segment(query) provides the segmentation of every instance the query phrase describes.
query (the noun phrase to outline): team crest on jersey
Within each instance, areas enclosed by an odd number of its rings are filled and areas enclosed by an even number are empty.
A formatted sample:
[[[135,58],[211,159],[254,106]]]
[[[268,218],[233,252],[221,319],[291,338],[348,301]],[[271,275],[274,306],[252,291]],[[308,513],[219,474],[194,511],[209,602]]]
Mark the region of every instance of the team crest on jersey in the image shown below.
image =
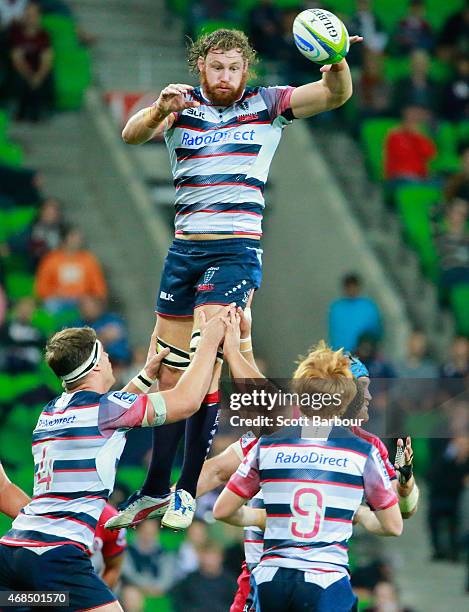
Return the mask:
[[[109,395],[109,400],[122,406],[128,408],[134,404],[139,395],[131,393],[119,391],[120,392],[114,392]]]

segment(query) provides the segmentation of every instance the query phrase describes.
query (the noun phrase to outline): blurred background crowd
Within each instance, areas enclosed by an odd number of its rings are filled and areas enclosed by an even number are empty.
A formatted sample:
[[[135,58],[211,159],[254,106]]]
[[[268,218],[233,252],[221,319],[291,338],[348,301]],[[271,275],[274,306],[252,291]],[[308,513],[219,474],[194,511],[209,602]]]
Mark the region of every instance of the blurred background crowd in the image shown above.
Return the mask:
[[[381,186],[388,209],[398,218],[403,236],[417,254],[423,275],[438,287],[440,306],[454,317],[455,334],[448,352],[444,356],[433,351],[433,341],[416,325],[408,337],[405,357],[397,361],[383,353],[381,341],[393,331],[385,328],[378,305],[367,295],[366,281],[357,269],[337,280],[337,299],[330,304],[326,333],[331,344],[355,352],[377,380],[373,389],[374,425],[387,433],[392,454],[395,440],[390,432],[415,432],[416,476],[428,484],[427,534],[433,562],[469,563],[469,532],[465,532],[462,501],[469,478],[468,396],[469,372],[469,1],[412,0],[399,2],[387,0],[332,0],[311,3],[333,11],[343,18],[351,34],[362,34],[366,40],[348,56],[355,82],[355,97],[339,112],[319,118],[319,129],[347,130],[359,144],[371,179]],[[50,193],[41,167],[28,168],[27,152],[9,137],[9,128],[15,124],[45,122],[60,112],[79,112],[91,76],[91,49],[97,36],[82,29],[69,3],[61,0],[0,0],[0,457],[10,476],[27,491],[31,491],[32,473],[28,444],[41,405],[61,390],[42,362],[42,350],[47,336],[64,326],[85,324],[95,328],[115,367],[117,387],[128,381],[145,363],[146,347],[132,344],[121,310],[108,286],[107,271],[80,230],[66,217],[64,204]],[[128,539],[119,590],[125,610],[205,611],[208,593],[212,612],[229,609],[243,555],[241,531],[213,524],[210,514],[216,493],[200,500],[197,520],[185,535],[161,532],[156,521],[144,522]],[[304,7],[295,1],[252,0],[205,1],[167,0],[167,18],[183,17],[185,33],[191,36],[222,26],[244,28],[259,54],[258,78],[275,75],[277,82],[297,85],[310,81],[310,63],[297,52],[290,35],[293,18]],[[352,581],[361,598],[360,609],[378,612],[403,610],[394,574],[393,560],[376,554],[375,540],[362,535],[351,543]],[[116,504],[142,483],[151,442],[148,431],[130,434],[112,502]],[[234,436],[222,428],[212,452],[220,452]],[[398,379],[411,381],[395,395],[391,382]],[[264,369],[269,373],[269,355],[260,355]],[[389,426],[389,405],[399,405]],[[469,590],[469,582],[454,587]],[[2,518],[0,526],[5,531],[8,523]]]

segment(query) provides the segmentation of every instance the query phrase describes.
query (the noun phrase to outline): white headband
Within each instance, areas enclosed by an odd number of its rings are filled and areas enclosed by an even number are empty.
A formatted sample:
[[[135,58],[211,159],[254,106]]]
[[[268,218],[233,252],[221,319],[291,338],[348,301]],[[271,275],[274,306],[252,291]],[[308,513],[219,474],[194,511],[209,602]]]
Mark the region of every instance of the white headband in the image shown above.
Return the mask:
[[[91,371],[99,361],[101,357],[102,351],[102,343],[97,339],[89,357],[85,361],[73,371],[61,377],[65,383],[72,383],[83,377]]]

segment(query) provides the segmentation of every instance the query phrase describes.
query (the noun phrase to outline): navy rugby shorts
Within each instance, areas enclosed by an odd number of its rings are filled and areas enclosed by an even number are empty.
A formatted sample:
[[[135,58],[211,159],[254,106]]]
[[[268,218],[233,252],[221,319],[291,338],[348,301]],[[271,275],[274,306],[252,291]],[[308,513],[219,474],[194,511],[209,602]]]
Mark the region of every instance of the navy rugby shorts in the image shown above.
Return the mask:
[[[63,545],[55,547],[42,554],[37,554],[25,548],[13,546],[0,545],[0,591],[46,591],[69,592],[69,606],[63,607],[49,605],[47,610],[74,612],[95,608],[116,601],[116,597],[103,581],[98,577],[87,554],[74,545]]]
[[[246,238],[237,238],[197,241],[188,241],[175,238],[170,248],[164,264],[156,306],[157,315],[191,317],[195,308],[202,305],[215,304],[226,305],[234,301],[238,306],[245,307],[251,290],[260,288],[262,276],[262,251],[258,240]]]

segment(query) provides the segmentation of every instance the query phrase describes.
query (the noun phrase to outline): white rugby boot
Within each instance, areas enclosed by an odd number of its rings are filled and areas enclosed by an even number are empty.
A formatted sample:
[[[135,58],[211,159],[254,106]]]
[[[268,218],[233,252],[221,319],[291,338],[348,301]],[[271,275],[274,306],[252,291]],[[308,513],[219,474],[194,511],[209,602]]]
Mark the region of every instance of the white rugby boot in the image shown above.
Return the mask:
[[[119,514],[109,519],[105,524],[105,528],[110,529],[118,529],[128,527],[134,527],[146,519],[161,517],[166,511],[169,505],[171,497],[170,494],[163,497],[152,497],[147,495],[143,495],[140,491],[136,491],[124,502],[119,507]]]
[[[171,494],[171,499],[168,507],[161,521],[162,526],[178,531],[186,529],[191,525],[196,509],[196,502],[190,493],[182,489],[178,489]]]

